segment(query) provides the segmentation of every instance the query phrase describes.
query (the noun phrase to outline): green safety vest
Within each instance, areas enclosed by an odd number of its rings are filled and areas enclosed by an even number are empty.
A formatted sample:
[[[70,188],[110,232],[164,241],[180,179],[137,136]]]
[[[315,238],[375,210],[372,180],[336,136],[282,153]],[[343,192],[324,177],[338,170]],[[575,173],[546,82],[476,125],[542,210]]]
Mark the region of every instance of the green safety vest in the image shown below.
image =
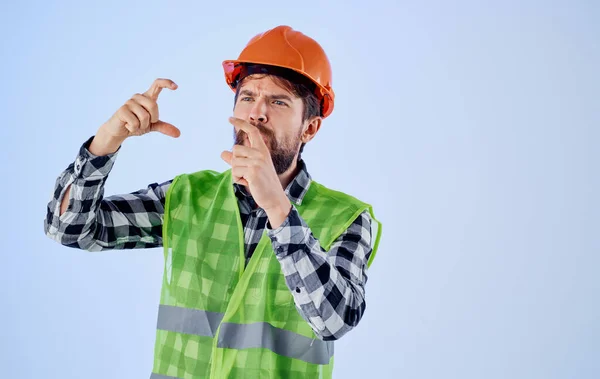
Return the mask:
[[[158,318],[152,379],[183,378],[331,378],[333,365],[333,342],[320,340],[298,311],[268,237],[265,232],[246,267],[245,264],[244,234],[230,170],[223,172],[205,171],[177,176],[167,192],[163,228],[163,241],[165,256],[165,267]],[[323,248],[327,250],[361,213],[367,209],[373,214],[371,206],[340,192],[334,191],[312,181],[302,203],[295,206]],[[368,265],[373,261],[378,245],[381,229],[380,224]]]

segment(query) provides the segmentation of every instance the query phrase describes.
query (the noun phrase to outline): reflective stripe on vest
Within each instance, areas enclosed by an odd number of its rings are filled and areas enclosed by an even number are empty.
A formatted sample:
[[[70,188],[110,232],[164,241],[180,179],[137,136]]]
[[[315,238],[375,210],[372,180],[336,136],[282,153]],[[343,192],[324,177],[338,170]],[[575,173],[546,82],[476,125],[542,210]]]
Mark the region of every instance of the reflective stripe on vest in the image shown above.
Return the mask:
[[[224,315],[221,313],[190,309],[165,305],[159,305],[157,329],[181,333],[210,337],[214,337],[218,327],[222,320]]]
[[[261,348],[267,349],[279,355],[301,360],[310,363],[324,365],[328,364],[334,353],[334,343],[330,341],[325,341],[318,339],[314,339],[283,329],[277,328],[268,323],[262,322],[246,324],[225,323],[221,324],[217,345],[220,348],[238,349]],[[172,306],[160,305],[159,309],[157,329],[180,333],[210,337],[214,337],[220,322],[223,318],[223,314]]]
[[[180,379],[176,377],[167,376],[163,375],[160,374],[152,373],[150,377],[150,379]]]

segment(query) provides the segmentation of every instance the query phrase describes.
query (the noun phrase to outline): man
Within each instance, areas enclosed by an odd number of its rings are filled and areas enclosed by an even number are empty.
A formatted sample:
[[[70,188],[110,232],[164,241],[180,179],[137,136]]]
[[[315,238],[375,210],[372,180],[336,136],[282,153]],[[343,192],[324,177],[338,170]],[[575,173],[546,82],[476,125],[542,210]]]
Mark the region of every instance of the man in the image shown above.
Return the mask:
[[[157,131],[177,138],[180,132],[175,126],[159,120],[157,100],[162,89],[176,90],[177,85],[169,79],[157,79],[146,93],[133,95],[81,148],[78,157],[57,179],[53,200],[48,205],[45,229],[47,236],[67,246],[94,251],[112,249],[165,247],[165,270],[159,310],[152,378],[330,378],[333,366],[333,343],[358,324],[365,309],[366,271],[376,253],[381,225],[373,239],[371,225],[375,220],[371,206],[343,193],[331,190],[312,180],[300,155],[306,143],[314,138],[324,119],[332,113],[334,102],[329,61],[320,45],[305,35],[286,26],[280,26],[252,38],[238,59],[223,62],[226,82],[235,93],[233,117],[235,143],[231,151],[224,151],[221,156],[232,168],[222,173],[207,170],[178,176],[174,180],[129,194],[103,198],[103,186],[125,138]]]

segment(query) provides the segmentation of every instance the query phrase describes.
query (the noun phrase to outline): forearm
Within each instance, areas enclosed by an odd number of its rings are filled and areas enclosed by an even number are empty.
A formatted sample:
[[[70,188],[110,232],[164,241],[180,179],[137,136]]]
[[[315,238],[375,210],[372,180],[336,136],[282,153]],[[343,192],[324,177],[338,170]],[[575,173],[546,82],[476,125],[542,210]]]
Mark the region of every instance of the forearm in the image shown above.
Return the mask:
[[[93,138],[89,146],[89,152],[96,156],[104,156],[116,153],[124,140],[123,138],[118,138],[107,135],[102,127]],[[60,208],[60,215],[64,214],[68,207],[70,196],[71,186],[69,183],[66,187]]]
[[[270,231],[273,245],[288,286],[302,315],[320,338],[327,340],[339,339],[358,324],[366,307],[365,297],[366,269],[371,250],[370,219],[367,213],[362,214],[351,226],[331,247],[329,251],[325,251],[294,208],[279,230]]]
[[[90,140],[82,147],[76,160],[57,179],[52,199],[48,204],[44,226],[46,235],[56,241],[66,246],[92,251],[123,248],[139,248],[160,246],[162,242],[162,220],[164,192],[169,183],[161,185],[154,184],[145,189],[132,194],[115,196],[104,198],[104,185],[116,158],[115,153],[104,156],[95,156],[85,149]]]

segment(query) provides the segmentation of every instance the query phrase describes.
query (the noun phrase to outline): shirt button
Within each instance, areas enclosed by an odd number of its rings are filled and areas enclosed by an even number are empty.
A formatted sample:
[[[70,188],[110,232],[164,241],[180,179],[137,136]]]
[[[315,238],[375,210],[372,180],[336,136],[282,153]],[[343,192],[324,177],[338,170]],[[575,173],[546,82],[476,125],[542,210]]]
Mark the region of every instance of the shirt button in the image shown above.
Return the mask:
[[[284,248],[281,246],[277,248],[277,250],[279,253],[283,253],[284,252]]]
[[[299,287],[296,287],[295,289],[296,293],[300,293],[301,291]]]
[[[75,163],[75,175],[79,175],[81,170],[81,166],[82,164],[79,158],[78,158]]]

